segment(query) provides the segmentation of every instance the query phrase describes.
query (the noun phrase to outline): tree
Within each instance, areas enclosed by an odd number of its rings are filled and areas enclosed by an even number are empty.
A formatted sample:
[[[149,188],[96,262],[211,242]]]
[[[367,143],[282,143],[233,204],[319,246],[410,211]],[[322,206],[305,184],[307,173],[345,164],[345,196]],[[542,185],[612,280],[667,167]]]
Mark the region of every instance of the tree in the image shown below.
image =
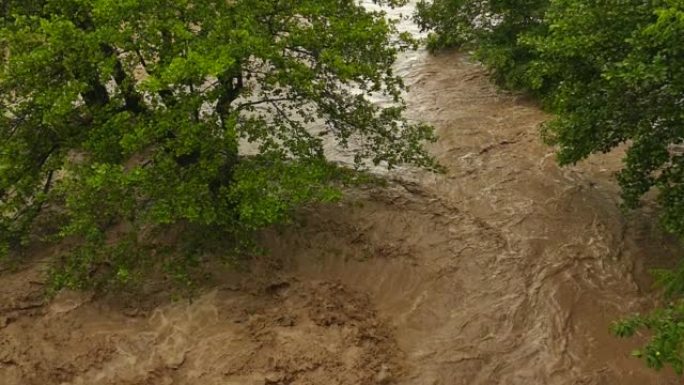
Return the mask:
[[[543,127],[544,137],[558,148],[558,159],[562,165],[577,163],[593,153],[607,152],[621,144],[627,148],[623,169],[617,175],[626,207],[637,207],[643,195],[652,189],[657,188],[664,228],[684,238],[684,82],[684,6],[682,0],[604,2],[588,0],[560,0],[520,1],[436,0],[434,5],[423,5],[419,16],[426,27],[434,27],[437,33],[433,41],[444,44],[456,41],[452,36],[466,36],[465,43],[479,45],[480,55],[503,84],[535,93],[556,116]],[[684,368],[684,266],[672,271],[657,271],[657,276],[669,300],[669,305],[646,316],[636,316],[613,326],[617,335],[630,336],[641,328],[649,329],[653,336],[649,344],[635,354],[644,357],[649,365],[658,369],[668,363],[681,374]],[[454,10],[456,15],[438,12],[439,7]],[[487,10],[473,17],[472,7]],[[499,33],[507,28],[512,32],[507,39]],[[480,22],[483,16],[490,24]]]
[[[402,82],[393,73],[395,29],[380,13],[367,11],[353,0],[4,0],[0,22],[0,108],[0,248],[9,253],[25,244],[48,211],[58,236],[75,239],[79,247],[66,255],[53,273],[58,287],[127,282],[150,261],[143,239],[180,225],[237,245],[251,231],[286,220],[294,207],[308,202],[333,200],[339,195],[335,183],[343,173],[325,159],[323,140],[332,140],[351,150],[359,167],[369,161],[391,167],[403,162],[431,168],[435,165],[420,144],[433,138],[432,128],[403,119]],[[375,92],[391,96],[396,105],[381,109],[366,97]],[[115,224],[126,233],[114,243],[107,231]],[[402,0],[379,0],[394,6]]]

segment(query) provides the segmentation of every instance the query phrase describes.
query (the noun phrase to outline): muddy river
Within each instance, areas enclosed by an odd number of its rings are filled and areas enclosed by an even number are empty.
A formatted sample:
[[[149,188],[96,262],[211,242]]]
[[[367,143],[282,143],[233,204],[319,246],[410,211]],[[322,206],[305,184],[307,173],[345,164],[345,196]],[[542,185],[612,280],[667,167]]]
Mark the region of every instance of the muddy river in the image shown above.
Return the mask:
[[[256,259],[251,272],[228,271],[215,282],[207,284],[193,301],[173,301],[158,293],[136,302],[65,292],[49,303],[43,301],[39,266],[4,275],[0,291],[0,385],[102,384],[315,385],[398,384],[402,385],[557,384],[635,385],[680,383],[670,371],[654,372],[629,354],[639,340],[618,340],[609,334],[609,323],[625,314],[649,309],[656,302],[647,269],[671,263],[678,251],[674,242],[659,231],[651,207],[623,213],[613,175],[620,165],[620,152],[592,158],[576,166],[562,169],[556,166],[552,150],[539,141],[538,125],[548,118],[532,101],[496,90],[481,67],[462,52],[443,53],[433,56],[421,51],[402,54],[396,69],[409,86],[410,117],[433,123],[441,139],[430,148],[447,170],[442,176],[405,169],[387,174],[392,181],[387,187],[367,187],[349,191],[342,203],[305,209],[292,226],[265,232],[263,239],[271,254]],[[391,12],[392,16],[411,15],[413,3]],[[403,21],[402,28],[417,32],[411,22]]]

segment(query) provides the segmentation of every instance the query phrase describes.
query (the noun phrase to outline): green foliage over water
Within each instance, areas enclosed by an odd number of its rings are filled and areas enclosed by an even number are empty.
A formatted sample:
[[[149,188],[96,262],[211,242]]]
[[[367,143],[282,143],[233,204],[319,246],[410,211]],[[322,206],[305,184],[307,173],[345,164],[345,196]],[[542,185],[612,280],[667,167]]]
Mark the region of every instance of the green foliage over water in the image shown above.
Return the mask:
[[[435,167],[421,144],[434,138],[431,126],[410,123],[403,117],[402,82],[391,70],[397,54],[395,27],[379,13],[368,11],[353,0],[30,0],[5,0],[0,10],[0,254],[14,254],[39,235],[48,240],[67,239],[73,246],[52,267],[55,287],[103,287],[132,281],[162,257],[144,246],[180,228],[213,245],[219,240],[224,254],[240,254],[253,231],[288,219],[294,209],[306,203],[334,201],[340,197],[339,185],[355,177],[329,162],[324,153],[324,142],[348,148],[358,167],[371,163],[391,167],[401,164]],[[199,259],[185,256],[169,259],[172,275],[185,279],[182,263],[195,267]],[[370,94],[383,94],[396,102],[391,108],[370,103]],[[382,4],[397,5],[401,0],[382,0]],[[39,226],[48,219],[49,229]]]

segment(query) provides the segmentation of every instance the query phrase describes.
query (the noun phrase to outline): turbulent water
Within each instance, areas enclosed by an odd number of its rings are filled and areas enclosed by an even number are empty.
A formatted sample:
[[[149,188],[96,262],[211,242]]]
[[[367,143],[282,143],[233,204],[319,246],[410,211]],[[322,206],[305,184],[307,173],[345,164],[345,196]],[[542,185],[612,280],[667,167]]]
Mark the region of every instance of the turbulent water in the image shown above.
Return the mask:
[[[390,173],[391,185],[352,190],[342,203],[305,209],[293,226],[263,234],[272,255],[256,260],[252,272],[229,272],[190,303],[167,301],[158,293],[134,306],[115,300],[66,292],[48,304],[41,298],[41,269],[33,268],[4,276],[0,290],[0,385],[101,384],[255,384],[348,384],[452,385],[507,384],[678,384],[678,379],[668,371],[655,373],[629,354],[639,341],[620,341],[609,334],[609,324],[621,315],[650,308],[654,303],[647,268],[666,265],[679,249],[659,232],[649,208],[629,213],[621,212],[613,174],[620,166],[620,153],[592,158],[576,167],[560,169],[555,163],[552,149],[540,143],[537,126],[547,118],[533,103],[495,89],[480,66],[458,52],[433,56],[422,51],[402,54],[396,69],[411,88],[407,96],[411,117],[434,124],[441,139],[430,149],[448,170],[443,176],[408,170]],[[394,16],[411,14],[413,3],[389,13]],[[407,20],[401,26],[416,31]]]

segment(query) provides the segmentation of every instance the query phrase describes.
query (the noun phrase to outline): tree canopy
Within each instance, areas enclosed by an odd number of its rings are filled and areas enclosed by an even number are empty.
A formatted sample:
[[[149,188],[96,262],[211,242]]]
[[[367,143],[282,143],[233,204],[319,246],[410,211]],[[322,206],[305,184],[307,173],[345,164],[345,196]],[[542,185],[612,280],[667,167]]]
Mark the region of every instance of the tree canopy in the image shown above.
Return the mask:
[[[657,189],[664,228],[684,238],[684,45],[684,2],[680,0],[643,1],[631,0],[617,2],[584,0],[437,0],[421,4],[418,19],[424,28],[434,31],[429,43],[433,49],[450,45],[472,47],[480,59],[491,69],[495,79],[505,86],[524,90],[538,96],[555,117],[543,127],[543,136],[558,148],[558,158],[561,164],[577,163],[593,153],[607,152],[622,144],[627,148],[623,169],[617,174],[626,206],[635,208],[648,190]],[[631,335],[642,326],[655,332],[651,343],[637,354],[645,357],[649,365],[658,368],[670,363],[681,374],[684,370],[684,308],[681,301],[684,290],[684,267],[672,272],[658,271],[659,280],[673,301],[671,305],[646,317],[636,317],[616,325],[615,331],[621,335]]]
[[[67,254],[53,272],[58,286],[78,286],[129,281],[149,260],[143,239],[180,225],[198,230],[203,237],[214,237],[240,244],[248,232],[287,219],[293,208],[305,203],[335,199],[339,195],[335,183],[343,173],[326,159],[323,143],[332,141],[350,150],[358,167],[370,162],[390,167],[405,163],[432,168],[434,164],[421,145],[434,137],[430,126],[408,122],[403,116],[402,81],[392,73],[399,35],[381,13],[368,11],[352,0],[4,0],[0,13],[0,255],[16,251],[36,234],[72,239],[78,247]],[[394,99],[393,107],[379,107],[368,100],[371,94],[384,94]],[[107,231],[114,226],[126,231],[113,242]],[[402,0],[379,0],[383,4],[396,5]]]

